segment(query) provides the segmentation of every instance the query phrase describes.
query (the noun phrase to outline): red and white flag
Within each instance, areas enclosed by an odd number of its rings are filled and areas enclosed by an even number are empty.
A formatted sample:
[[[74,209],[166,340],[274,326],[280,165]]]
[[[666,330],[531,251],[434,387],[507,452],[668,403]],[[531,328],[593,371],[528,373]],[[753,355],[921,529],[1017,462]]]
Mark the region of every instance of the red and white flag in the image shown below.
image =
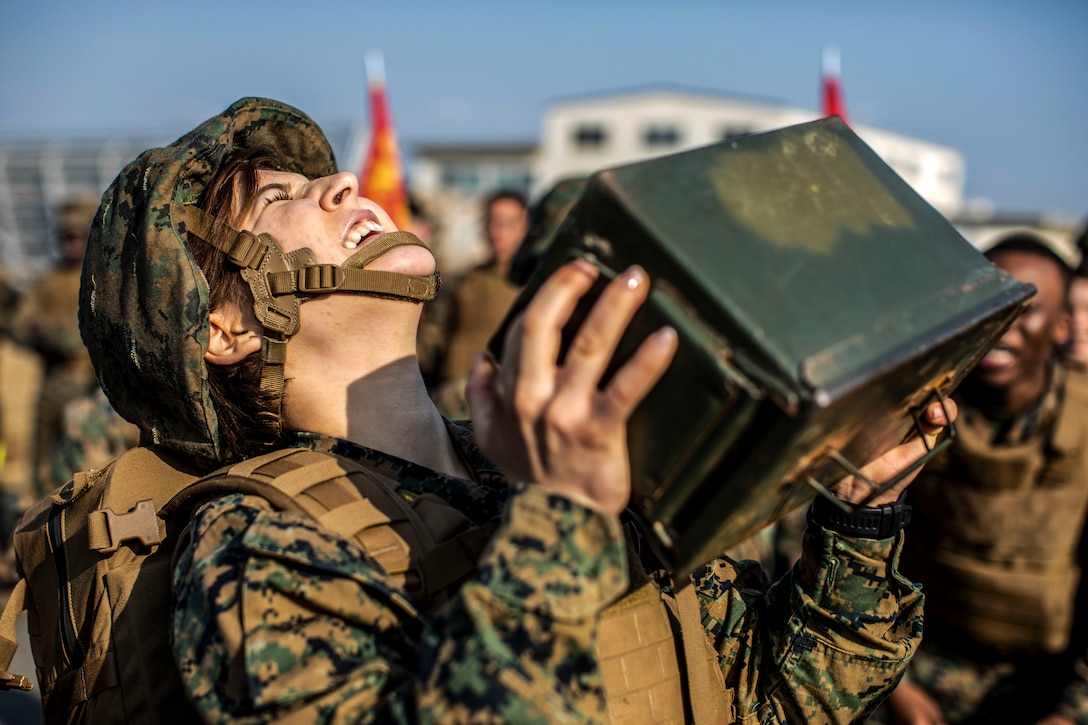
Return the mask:
[[[398,228],[402,230],[409,229],[410,215],[400,151],[392,120],[386,88],[384,63],[381,51],[368,51],[364,58],[370,104],[371,133],[369,147],[360,172],[360,195],[376,202],[388,213]]]
[[[846,114],[840,74],[841,72],[840,57],[838,49],[833,47],[824,48],[822,68],[822,98],[823,106],[822,110],[825,117],[834,116],[839,116],[845,123],[849,123]]]

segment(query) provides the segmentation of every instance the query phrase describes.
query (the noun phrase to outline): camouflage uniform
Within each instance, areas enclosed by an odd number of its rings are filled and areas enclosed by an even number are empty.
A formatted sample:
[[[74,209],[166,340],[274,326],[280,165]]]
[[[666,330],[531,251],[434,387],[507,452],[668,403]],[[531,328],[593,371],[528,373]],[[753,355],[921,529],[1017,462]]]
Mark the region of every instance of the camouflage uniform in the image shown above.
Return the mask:
[[[1087,539],[1083,531],[1088,514],[1082,507],[1066,512],[1046,498],[1046,491],[1064,489],[1075,495],[1088,489],[1088,462],[1082,454],[1088,446],[1088,408],[1084,401],[1071,401],[1067,376],[1079,376],[1083,387],[1088,373],[1055,367],[1051,386],[1036,408],[1012,419],[992,420],[965,400],[960,400],[960,441],[953,445],[960,448],[965,435],[987,442],[990,451],[1000,452],[1014,446],[1029,446],[1042,452],[1048,463],[1033,475],[1026,493],[1037,503],[1017,505],[1014,526],[988,520],[968,521],[944,500],[950,486],[996,497],[1020,496],[1021,490],[970,474],[953,450],[927,465],[910,490],[917,503],[910,540],[903,556],[903,570],[923,583],[928,598],[926,640],[912,661],[906,678],[934,697],[949,723],[1034,722],[1054,712],[1080,723],[1088,723],[1088,657],[1085,652],[1083,604],[1063,603],[1074,612],[1073,630],[1064,651],[1048,651],[1042,643],[1000,644],[982,638],[986,611],[974,608],[958,589],[965,584],[950,580],[947,571],[931,562],[944,560],[943,550],[954,540],[957,553],[974,557],[991,535],[1014,547],[1019,531],[1036,529],[1053,541],[1062,537],[1064,527],[1046,523],[1057,516],[1077,522],[1070,535],[1081,542],[1072,567],[1084,566]],[[1056,442],[1056,422],[1067,412],[1077,440]],[[1013,593],[1004,595],[1007,607],[1032,612],[1031,598]],[[1033,571],[1042,571],[1045,557],[1024,558]],[[1013,582],[1019,568],[1010,566],[1003,578]],[[1059,615],[1053,611],[1036,617],[1052,621]],[[978,639],[966,626],[980,629]],[[1081,574],[1081,598],[1086,588]],[[997,612],[993,603],[984,609]]]
[[[396,479],[403,495],[435,494],[475,521],[502,518],[475,572],[446,604],[422,612],[361,548],[307,516],[275,510],[262,499],[238,493],[217,498],[199,508],[178,545],[172,592],[171,642],[186,694],[208,720],[250,722],[295,716],[298,721],[491,722],[595,722],[603,720],[605,703],[595,648],[597,616],[632,584],[629,571],[642,571],[629,557],[620,521],[529,485],[510,486],[478,452],[462,428],[451,433],[474,480],[459,480],[350,442],[304,433],[285,434],[285,444],[354,459]],[[267,143],[278,149],[287,169],[313,177],[336,170],[331,151],[319,129],[299,111],[271,101],[245,98],[167,148],[149,150],[122,172],[105,196],[90,239],[80,301],[81,330],[109,400],[126,419],[138,421],[143,439],[208,470],[225,462],[204,359],[209,337],[208,285],[188,249],[185,207],[196,202],[228,152]],[[895,570],[903,535],[881,540],[851,538],[810,526],[799,565],[772,587],[754,562],[714,561],[691,576],[708,642],[716,649],[735,722],[854,722],[863,718],[897,682],[921,637],[922,595]],[[649,572],[664,598],[673,598],[675,585],[651,564]]]
[[[604,697],[593,646],[597,614],[628,587],[626,553],[619,521],[529,486],[513,492],[462,432],[460,444],[477,480],[465,482],[345,441],[308,434],[295,434],[292,444],[363,461],[400,482],[401,490],[411,495],[437,494],[477,522],[504,517],[475,573],[453,601],[433,611],[420,611],[358,547],[302,515],[276,512],[261,499],[238,494],[209,503],[195,516],[193,540],[176,561],[172,645],[190,696],[208,721],[263,722],[291,716],[313,722],[605,722]],[[716,647],[738,722],[785,723],[850,723],[872,709],[893,685],[918,641],[921,628],[921,595],[892,569],[901,540],[848,539],[825,531],[809,531],[801,565],[772,588],[755,562],[715,561],[693,575],[707,635]],[[670,597],[672,586],[664,572],[650,572]]]

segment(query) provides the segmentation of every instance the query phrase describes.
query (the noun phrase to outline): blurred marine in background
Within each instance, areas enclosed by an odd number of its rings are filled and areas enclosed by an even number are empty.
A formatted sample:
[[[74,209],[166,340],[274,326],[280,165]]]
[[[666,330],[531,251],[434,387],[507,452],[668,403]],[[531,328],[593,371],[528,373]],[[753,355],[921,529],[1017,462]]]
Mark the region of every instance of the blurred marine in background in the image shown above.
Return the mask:
[[[1034,234],[1020,233],[1002,239],[985,253],[994,264],[1038,289],[1037,298],[979,364],[954,396],[960,407],[959,433],[949,450],[929,463],[909,492],[914,512],[910,540],[903,553],[902,571],[921,584],[926,597],[925,638],[904,679],[887,702],[892,723],[1046,723],[1050,725],[1088,723],[1088,666],[1085,659],[1087,612],[1084,602],[1085,523],[1088,518],[1088,375],[1084,366],[1063,356],[1070,331],[1068,291],[1076,254]]]

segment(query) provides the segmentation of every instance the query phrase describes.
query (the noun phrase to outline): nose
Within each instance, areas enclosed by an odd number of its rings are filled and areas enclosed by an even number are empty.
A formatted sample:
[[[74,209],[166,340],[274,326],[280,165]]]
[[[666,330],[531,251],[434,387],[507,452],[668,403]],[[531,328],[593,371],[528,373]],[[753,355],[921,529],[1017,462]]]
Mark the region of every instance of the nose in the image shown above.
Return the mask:
[[[347,202],[352,201],[359,195],[358,191],[359,187],[357,177],[352,173],[347,171],[320,178],[320,204],[327,211],[332,211]]]

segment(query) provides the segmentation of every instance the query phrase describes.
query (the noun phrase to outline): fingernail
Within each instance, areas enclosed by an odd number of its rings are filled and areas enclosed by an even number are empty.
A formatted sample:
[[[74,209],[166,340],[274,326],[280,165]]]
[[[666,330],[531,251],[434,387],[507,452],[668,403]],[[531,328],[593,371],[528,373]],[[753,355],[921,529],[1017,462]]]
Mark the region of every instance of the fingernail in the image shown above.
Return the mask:
[[[677,331],[672,327],[666,326],[656,331],[654,334],[653,344],[654,344],[660,347],[671,347],[674,343],[677,337]]]
[[[571,264],[578,269],[594,279],[598,276],[598,271],[597,267],[587,260],[581,257],[577,257],[572,260]]]
[[[637,288],[646,281],[646,275],[644,270],[640,266],[636,265],[629,268],[626,272],[626,284],[627,288],[632,290]]]

